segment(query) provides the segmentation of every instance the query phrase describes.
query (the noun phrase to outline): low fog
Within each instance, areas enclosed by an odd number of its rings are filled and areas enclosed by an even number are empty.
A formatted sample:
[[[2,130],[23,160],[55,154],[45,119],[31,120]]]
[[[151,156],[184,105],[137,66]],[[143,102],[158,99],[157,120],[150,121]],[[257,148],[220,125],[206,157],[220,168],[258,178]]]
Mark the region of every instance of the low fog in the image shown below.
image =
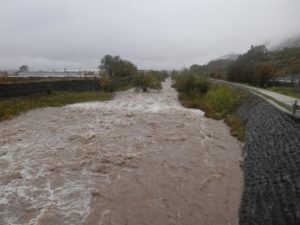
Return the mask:
[[[300,0],[294,0],[186,0],[83,0],[0,0],[0,26],[1,30],[0,41],[0,69],[15,69],[25,63],[33,70],[84,69],[96,69],[100,60],[105,54],[118,55],[131,61],[142,69],[180,69],[196,63],[201,64],[230,53],[241,53],[247,51],[252,44],[265,44],[270,47],[275,45],[287,39],[295,37],[300,34]]]

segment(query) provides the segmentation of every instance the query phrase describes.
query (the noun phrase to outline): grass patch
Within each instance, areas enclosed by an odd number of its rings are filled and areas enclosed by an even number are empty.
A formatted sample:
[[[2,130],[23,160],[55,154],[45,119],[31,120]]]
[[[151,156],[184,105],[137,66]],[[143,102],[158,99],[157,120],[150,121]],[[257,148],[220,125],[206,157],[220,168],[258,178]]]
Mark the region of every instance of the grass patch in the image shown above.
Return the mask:
[[[245,125],[246,125],[245,121],[244,121],[238,117],[234,115],[231,114],[227,116],[224,121],[230,128],[231,135],[237,138],[242,141],[245,139]]]
[[[291,112],[292,112],[292,107],[281,102],[274,98],[270,96],[265,94],[258,91],[252,90],[253,91],[259,95],[260,95],[272,101],[278,105],[282,107]]]
[[[132,88],[134,88],[134,87],[133,83],[130,83],[126,84],[122,86],[116,88],[115,91],[126,91]]]
[[[225,119],[228,115],[232,114],[239,105],[244,95],[243,92],[235,90],[225,85],[214,85],[201,99],[201,104],[204,109],[208,115],[208,116],[213,118],[216,119]]]
[[[205,111],[205,116],[215,119],[224,119],[224,121],[230,128],[231,135],[237,138],[242,142],[245,138],[245,122],[240,118],[233,114],[237,108],[238,108],[241,102],[245,95],[242,91],[238,91],[233,89],[228,86],[222,85],[212,86],[212,87],[200,100],[200,105],[202,105],[201,109]]]
[[[279,87],[276,86],[272,87],[266,89],[272,91],[282,94],[296,98],[299,98],[300,100],[300,92],[298,92],[294,91],[293,87],[285,87],[287,86],[282,87],[278,86]]]
[[[113,94],[99,91],[89,91],[87,92],[54,92],[48,95],[44,94],[36,94],[29,96],[0,99],[0,121],[2,120],[9,119],[22,113],[36,108],[49,107],[60,107],[69,104],[88,101],[99,101],[110,100]]]
[[[232,135],[242,141],[245,139],[245,122],[238,117],[234,115],[235,110],[238,108],[242,100],[245,96],[245,93],[240,90],[233,89],[226,85],[214,85],[210,83],[207,83],[208,81],[202,78],[192,78],[189,76],[182,75],[182,77],[175,79],[175,83],[174,87],[178,90],[179,94],[179,99],[182,105],[189,108],[197,108],[202,110],[205,112],[205,116],[208,117],[219,120],[224,118],[224,122],[230,127]],[[196,80],[197,84],[193,84]],[[202,85],[201,82],[205,82]]]

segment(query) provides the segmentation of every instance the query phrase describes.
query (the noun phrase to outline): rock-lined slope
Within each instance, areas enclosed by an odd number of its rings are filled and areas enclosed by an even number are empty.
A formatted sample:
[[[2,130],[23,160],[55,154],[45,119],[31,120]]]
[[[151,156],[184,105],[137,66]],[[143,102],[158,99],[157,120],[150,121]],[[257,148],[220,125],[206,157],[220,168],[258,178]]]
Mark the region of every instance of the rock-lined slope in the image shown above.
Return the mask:
[[[240,107],[238,114],[243,118],[248,121],[246,132],[247,136],[244,148],[243,148],[245,156],[244,163],[244,177],[245,183],[240,212],[240,225],[287,225],[285,224],[293,225],[300,224],[300,124],[295,121],[285,114],[277,110],[271,105],[257,97],[252,97]]]

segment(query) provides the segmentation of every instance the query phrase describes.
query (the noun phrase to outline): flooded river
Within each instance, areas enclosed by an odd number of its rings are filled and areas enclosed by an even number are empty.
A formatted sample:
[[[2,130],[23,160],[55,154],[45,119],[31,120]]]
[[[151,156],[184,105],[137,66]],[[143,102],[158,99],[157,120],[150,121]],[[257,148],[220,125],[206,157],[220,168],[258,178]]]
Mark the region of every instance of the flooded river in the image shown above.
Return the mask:
[[[163,83],[163,91],[155,93],[136,93],[132,90],[117,93],[113,101],[75,104],[60,108],[37,109],[16,118],[0,123],[0,225],[168,225],[231,225],[238,224],[238,211],[242,186],[242,177],[239,161],[241,157],[241,145],[235,138],[231,137],[227,127],[222,121],[216,121],[204,117],[202,111],[183,108],[178,101],[176,91],[171,88],[171,81]]]

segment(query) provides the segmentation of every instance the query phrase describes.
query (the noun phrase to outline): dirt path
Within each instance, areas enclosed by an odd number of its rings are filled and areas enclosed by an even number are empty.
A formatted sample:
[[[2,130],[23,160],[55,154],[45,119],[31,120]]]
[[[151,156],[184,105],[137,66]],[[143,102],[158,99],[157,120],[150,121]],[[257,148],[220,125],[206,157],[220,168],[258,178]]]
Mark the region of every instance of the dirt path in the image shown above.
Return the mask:
[[[146,224],[157,225],[201,225],[236,224],[242,186],[242,177],[239,163],[241,146],[239,142],[230,136],[228,129],[222,122],[204,118],[202,111],[185,109],[178,102],[176,93],[170,86],[170,81],[167,80],[161,93],[134,93],[132,90],[118,94],[114,100],[107,102],[97,102],[71,105],[61,108],[50,108],[35,110],[12,120],[0,122],[0,224],[7,225],[38,225],[139,225]]]

